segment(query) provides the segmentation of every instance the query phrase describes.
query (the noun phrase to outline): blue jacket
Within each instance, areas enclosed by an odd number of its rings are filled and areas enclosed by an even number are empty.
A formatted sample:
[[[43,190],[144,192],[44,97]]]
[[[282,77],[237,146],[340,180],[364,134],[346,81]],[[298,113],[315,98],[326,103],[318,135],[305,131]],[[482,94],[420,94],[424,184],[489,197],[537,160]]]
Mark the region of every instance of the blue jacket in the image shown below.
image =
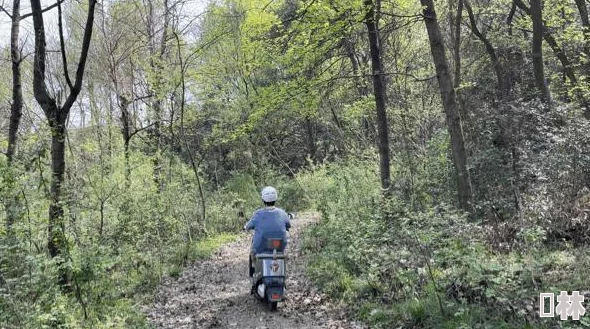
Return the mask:
[[[273,251],[266,249],[266,239],[271,238],[283,239],[284,242],[282,252],[287,243],[287,237],[286,232],[291,227],[288,215],[284,210],[274,207],[266,207],[258,210],[254,213],[250,221],[243,227],[247,230],[255,230],[252,247],[255,254]]]

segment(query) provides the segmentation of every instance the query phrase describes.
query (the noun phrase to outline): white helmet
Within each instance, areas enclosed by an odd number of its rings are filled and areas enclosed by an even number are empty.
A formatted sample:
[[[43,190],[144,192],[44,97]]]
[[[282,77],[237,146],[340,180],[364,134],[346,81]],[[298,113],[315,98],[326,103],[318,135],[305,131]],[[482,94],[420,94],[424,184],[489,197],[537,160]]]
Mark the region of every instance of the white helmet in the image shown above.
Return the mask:
[[[268,186],[266,187],[264,187],[261,192],[262,200],[265,202],[273,202],[277,200],[278,199],[278,195],[277,191],[274,187]]]

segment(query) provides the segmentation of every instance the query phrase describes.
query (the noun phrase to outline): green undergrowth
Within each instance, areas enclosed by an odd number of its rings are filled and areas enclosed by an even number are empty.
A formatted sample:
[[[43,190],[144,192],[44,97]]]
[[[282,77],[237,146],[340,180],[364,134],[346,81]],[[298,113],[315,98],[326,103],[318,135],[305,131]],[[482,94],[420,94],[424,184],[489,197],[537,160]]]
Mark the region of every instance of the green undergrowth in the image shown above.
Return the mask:
[[[561,322],[556,319],[540,319],[538,313],[538,300],[540,292],[589,291],[590,253],[586,245],[574,246],[567,241],[547,241],[546,230],[524,221],[520,224],[510,247],[498,242],[498,227],[473,221],[443,201],[430,199],[426,194],[416,197],[418,206],[411,207],[403,196],[396,193],[385,201],[380,195],[374,162],[355,161],[322,167],[300,179],[307,181],[311,198],[322,217],[321,221],[307,229],[304,235],[304,252],[309,254],[308,275],[323,291],[349,309],[355,317],[369,324],[371,328],[575,328],[590,327],[590,316],[582,317],[582,321]]]
[[[41,256],[29,256],[22,260],[19,270],[27,270],[29,274],[21,281],[8,279],[1,284],[13,288],[11,294],[3,293],[0,297],[0,304],[4,310],[0,318],[12,320],[13,325],[8,322],[0,323],[1,328],[150,328],[139,306],[149,304],[155,288],[164,276],[178,277],[186,265],[210,256],[222,245],[235,240],[238,235],[227,233],[222,233],[183,244],[178,247],[168,246],[165,253],[137,253],[125,248],[118,253],[106,247],[86,248],[83,254],[75,249],[68,264],[72,269],[81,295],[76,298],[77,290],[70,295],[63,294],[52,282],[57,279],[57,266],[54,260],[49,260]],[[36,289],[44,290],[34,293],[29,301],[20,296],[21,291],[26,291],[21,285],[37,284]],[[20,308],[24,303],[34,307],[25,313]]]
[[[214,236],[205,238],[202,240],[195,243],[191,243],[187,244],[176,253],[174,259],[173,266],[169,271],[169,275],[172,277],[177,277],[181,274],[183,267],[190,263],[209,257],[223,245],[230,242],[234,241],[238,238],[237,234],[224,233]]]
[[[124,155],[115,155],[103,163],[79,164],[76,158],[69,159],[71,168],[80,169],[80,174],[72,177],[67,181],[64,205],[65,229],[68,252],[66,257],[50,258],[47,251],[47,218],[48,200],[39,186],[45,186],[44,177],[36,172],[15,172],[0,162],[0,198],[6,200],[18,192],[25,211],[13,227],[13,235],[8,234],[4,224],[3,212],[0,212],[0,328],[149,328],[141,308],[150,303],[155,289],[164,277],[179,277],[184,268],[197,260],[210,256],[218,247],[235,239],[245,220],[236,215],[242,209],[247,216],[259,205],[258,186],[250,176],[237,174],[218,190],[203,178],[206,209],[204,218],[199,191],[192,169],[172,154],[163,169],[167,176],[165,186],[159,192],[153,184],[152,159],[140,152],[131,152],[130,159],[134,165],[128,183],[125,178]],[[64,267],[69,275],[69,286],[60,286],[58,277]],[[100,152],[88,141],[86,152]],[[11,184],[23,189],[10,189]]]

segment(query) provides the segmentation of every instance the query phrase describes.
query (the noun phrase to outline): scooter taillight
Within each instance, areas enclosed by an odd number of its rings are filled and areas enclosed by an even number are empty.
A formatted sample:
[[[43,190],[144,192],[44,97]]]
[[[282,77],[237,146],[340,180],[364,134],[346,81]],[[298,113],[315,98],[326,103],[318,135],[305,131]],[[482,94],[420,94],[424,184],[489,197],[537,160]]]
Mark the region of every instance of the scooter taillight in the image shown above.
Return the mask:
[[[272,240],[271,243],[272,248],[274,249],[278,249],[280,248],[282,243],[281,244],[281,240]]]

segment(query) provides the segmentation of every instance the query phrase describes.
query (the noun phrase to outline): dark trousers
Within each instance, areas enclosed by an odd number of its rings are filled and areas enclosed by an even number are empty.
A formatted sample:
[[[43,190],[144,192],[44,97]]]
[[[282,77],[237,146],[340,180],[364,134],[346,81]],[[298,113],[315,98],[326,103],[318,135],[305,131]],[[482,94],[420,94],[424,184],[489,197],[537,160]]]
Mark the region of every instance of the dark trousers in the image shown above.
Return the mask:
[[[253,277],[255,271],[254,264],[255,254],[253,249],[251,247],[249,254],[249,276],[252,277]]]

